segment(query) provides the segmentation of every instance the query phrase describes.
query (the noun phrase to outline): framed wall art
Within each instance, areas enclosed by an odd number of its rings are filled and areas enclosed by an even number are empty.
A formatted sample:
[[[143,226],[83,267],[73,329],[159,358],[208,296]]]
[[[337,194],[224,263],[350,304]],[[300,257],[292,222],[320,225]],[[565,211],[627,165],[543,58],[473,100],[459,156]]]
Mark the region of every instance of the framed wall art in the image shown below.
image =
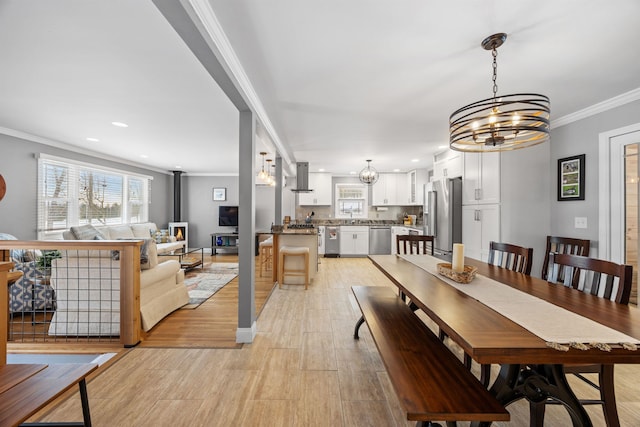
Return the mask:
[[[585,154],[558,159],[558,178],[557,197],[558,201],[585,200]]]
[[[213,188],[213,201],[226,201],[226,188]]]

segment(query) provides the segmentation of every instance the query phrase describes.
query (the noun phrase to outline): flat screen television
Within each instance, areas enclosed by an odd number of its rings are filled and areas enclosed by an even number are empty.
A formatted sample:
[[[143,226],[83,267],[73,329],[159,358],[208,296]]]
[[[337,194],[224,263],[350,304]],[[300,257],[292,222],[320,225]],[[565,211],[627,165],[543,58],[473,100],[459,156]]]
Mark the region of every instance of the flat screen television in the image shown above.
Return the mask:
[[[231,226],[238,227],[238,206],[219,206],[219,226]]]

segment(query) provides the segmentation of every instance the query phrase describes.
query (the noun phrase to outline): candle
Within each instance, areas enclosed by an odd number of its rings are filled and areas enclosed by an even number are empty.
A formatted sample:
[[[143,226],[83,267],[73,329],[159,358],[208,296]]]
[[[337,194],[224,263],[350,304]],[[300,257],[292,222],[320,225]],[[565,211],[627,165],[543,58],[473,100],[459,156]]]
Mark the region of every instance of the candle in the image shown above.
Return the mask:
[[[452,268],[454,272],[460,273],[464,271],[464,244],[453,244]]]

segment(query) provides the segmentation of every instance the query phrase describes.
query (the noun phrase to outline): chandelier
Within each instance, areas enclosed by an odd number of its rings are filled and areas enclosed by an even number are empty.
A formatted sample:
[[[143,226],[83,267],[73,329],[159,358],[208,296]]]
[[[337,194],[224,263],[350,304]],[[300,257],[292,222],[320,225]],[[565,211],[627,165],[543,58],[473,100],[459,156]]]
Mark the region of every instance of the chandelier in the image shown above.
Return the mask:
[[[360,181],[368,185],[373,185],[378,181],[379,175],[375,168],[371,167],[369,163],[373,160],[367,160],[367,166],[360,171],[359,176]]]
[[[458,151],[477,152],[505,151],[529,147],[549,140],[550,116],[550,105],[549,98],[545,95],[526,93],[497,96],[497,48],[503,44],[508,36],[504,32],[489,36],[480,43],[484,49],[492,51],[493,61],[493,97],[470,104],[459,109],[452,113],[449,120],[450,134],[450,148]]]

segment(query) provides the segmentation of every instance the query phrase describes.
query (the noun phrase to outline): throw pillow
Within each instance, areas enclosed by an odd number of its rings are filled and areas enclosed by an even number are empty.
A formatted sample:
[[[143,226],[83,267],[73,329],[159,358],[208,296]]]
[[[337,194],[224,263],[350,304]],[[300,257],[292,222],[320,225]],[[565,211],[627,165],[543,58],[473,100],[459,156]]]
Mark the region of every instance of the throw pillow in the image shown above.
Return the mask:
[[[150,268],[149,255],[149,246],[150,242],[153,242],[153,239],[142,239],[144,243],[140,247],[140,262],[141,270],[145,270]],[[112,259],[116,261],[120,259],[120,251],[116,250],[112,250]],[[130,239],[117,239],[120,240],[132,240]]]
[[[95,227],[89,224],[89,225],[78,226],[70,227],[71,231],[77,240],[94,240],[95,236],[102,235]]]

